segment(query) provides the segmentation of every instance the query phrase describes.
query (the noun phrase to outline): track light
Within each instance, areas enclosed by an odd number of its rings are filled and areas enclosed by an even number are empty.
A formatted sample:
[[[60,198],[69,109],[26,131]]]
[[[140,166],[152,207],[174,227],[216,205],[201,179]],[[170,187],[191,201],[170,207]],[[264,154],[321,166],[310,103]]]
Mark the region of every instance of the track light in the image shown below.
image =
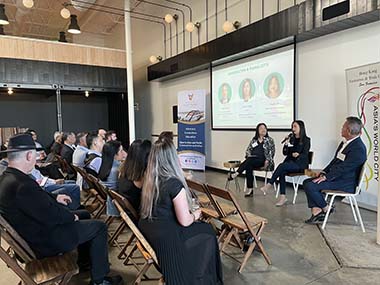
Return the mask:
[[[61,9],[60,13],[61,17],[65,19],[69,19],[71,15],[71,12],[65,7]]]
[[[7,90],[8,95],[12,95],[14,93],[13,88],[8,88],[8,92]]]
[[[59,37],[58,41],[61,42],[67,42],[66,35],[64,31],[60,31],[62,32],[59,32]]]
[[[5,6],[4,4],[0,4],[0,25],[8,25],[9,23],[8,17],[6,16],[5,11]]]
[[[23,0],[22,2],[24,7],[29,8],[29,9],[33,7],[34,5],[34,1],[32,0]]]
[[[89,91],[86,90],[85,93],[85,97],[87,97],[88,98],[90,94],[89,95]]]
[[[160,56],[151,55],[149,59],[152,64],[162,61],[163,58]]]
[[[233,23],[229,21],[225,21],[223,25],[223,31],[227,33],[231,32],[237,29],[241,26],[241,23],[238,21],[236,21]]]
[[[173,16],[170,14],[166,14],[164,18],[165,22],[169,24],[173,21]]]
[[[186,30],[191,33],[192,32],[196,29],[195,28],[199,29],[201,25],[201,23],[200,22],[196,22],[195,24],[192,22],[188,22],[186,25]]]
[[[80,28],[77,21],[77,16],[75,15],[71,15],[70,17],[71,19],[70,24],[68,28],[68,32],[72,34],[79,34],[81,33]]]

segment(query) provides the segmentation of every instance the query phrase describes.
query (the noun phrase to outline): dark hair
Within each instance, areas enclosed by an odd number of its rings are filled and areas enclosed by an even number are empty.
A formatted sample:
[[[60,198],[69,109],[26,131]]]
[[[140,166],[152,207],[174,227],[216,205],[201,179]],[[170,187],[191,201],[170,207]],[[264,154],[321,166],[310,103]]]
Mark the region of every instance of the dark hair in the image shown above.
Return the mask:
[[[110,136],[111,138],[112,134],[116,134],[116,131],[110,130],[106,132],[105,137],[106,141]]]
[[[62,142],[64,143],[70,135],[75,134],[72,132],[64,132],[62,136]]]
[[[174,138],[174,135],[172,131],[165,131],[161,132],[158,138],[159,141],[162,141],[167,140],[173,142]]]
[[[152,144],[149,140],[143,140],[138,139],[133,142],[130,146],[128,150],[128,155],[122,166],[120,173],[120,177],[128,179],[130,181],[136,181],[140,180],[144,175],[148,163],[148,159],[150,152]]]
[[[25,131],[25,135],[26,134],[34,135],[32,133],[38,134],[37,133],[34,129],[27,129],[29,130]]]
[[[122,144],[118,141],[110,141],[106,143],[105,144],[102,151],[102,162],[100,167],[99,172],[98,178],[103,181],[107,179],[110,173],[114,159],[114,157],[118,152]]]
[[[260,123],[256,126],[256,130],[254,138],[255,139],[257,140],[259,137],[259,128],[262,126],[264,126],[267,132],[265,136],[266,137],[268,137],[268,129],[266,124],[264,123]]]
[[[297,123],[299,125],[300,129],[300,144],[303,144],[307,137],[305,126],[304,122],[301,120],[295,120],[294,122],[293,120],[291,127],[292,127],[294,123]]]
[[[92,132],[87,134],[86,141],[86,143],[89,149],[93,144],[95,139],[99,136],[97,130],[96,132]]]

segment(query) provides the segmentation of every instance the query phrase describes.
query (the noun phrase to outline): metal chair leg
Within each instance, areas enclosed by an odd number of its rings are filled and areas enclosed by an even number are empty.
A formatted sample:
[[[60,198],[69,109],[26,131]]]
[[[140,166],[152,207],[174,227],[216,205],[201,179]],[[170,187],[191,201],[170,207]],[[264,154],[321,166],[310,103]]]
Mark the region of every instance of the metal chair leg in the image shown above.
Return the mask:
[[[336,196],[334,195],[333,195],[330,201],[327,212],[324,219],[322,226],[323,231],[324,230],[327,223],[328,218],[333,204],[333,202]]]
[[[254,184],[255,188],[257,188],[257,181],[254,170],[253,172]]]
[[[354,219],[357,224],[358,222],[358,220],[356,215],[356,211],[355,211],[353,203],[352,198],[353,197],[349,196],[348,197],[350,204]]]
[[[365,229],[364,226],[360,212],[356,198],[353,196],[352,198],[354,201],[355,206],[357,213],[358,218],[362,229],[363,233],[365,233]]]
[[[276,192],[276,198],[278,198],[280,189],[280,184],[276,185],[276,183],[273,184]]]

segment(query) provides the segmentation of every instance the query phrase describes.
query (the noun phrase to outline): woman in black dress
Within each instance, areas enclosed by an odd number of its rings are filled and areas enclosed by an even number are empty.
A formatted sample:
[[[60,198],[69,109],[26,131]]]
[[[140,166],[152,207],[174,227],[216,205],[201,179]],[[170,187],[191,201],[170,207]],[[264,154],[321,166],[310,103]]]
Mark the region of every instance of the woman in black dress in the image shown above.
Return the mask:
[[[130,203],[133,207],[137,213],[139,213],[140,207],[141,195],[142,187],[144,180],[144,175],[147,167],[148,159],[149,154],[151,149],[151,142],[147,140],[143,141],[139,139],[133,142],[130,146],[128,150],[128,155],[126,159],[123,163],[120,170],[120,175],[118,187],[118,193],[125,197]],[[129,216],[133,219],[133,215]]]
[[[192,202],[191,195],[185,181],[173,141],[163,139],[154,143],[150,154],[142,194],[141,207],[139,227],[156,252],[166,285],[204,285],[223,284],[221,261],[215,233],[211,225],[199,221],[201,214],[200,210],[191,209]]]
[[[285,143],[283,149],[283,153],[286,157],[283,163],[279,164],[275,170],[271,178],[265,186],[260,189],[265,193],[271,187],[279,177],[280,189],[280,195],[279,199],[276,204],[276,206],[283,206],[287,202],[286,195],[286,179],[285,181],[286,174],[293,172],[302,172],[308,167],[309,161],[308,155],[310,150],[311,140],[307,136],[304,122],[300,120],[297,120],[292,123],[292,133],[284,139]]]

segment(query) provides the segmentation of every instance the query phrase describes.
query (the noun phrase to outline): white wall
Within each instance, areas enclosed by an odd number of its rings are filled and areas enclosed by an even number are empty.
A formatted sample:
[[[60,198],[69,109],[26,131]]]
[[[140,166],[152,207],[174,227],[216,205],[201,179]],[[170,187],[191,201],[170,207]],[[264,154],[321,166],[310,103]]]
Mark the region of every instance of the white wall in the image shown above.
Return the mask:
[[[340,128],[347,114],[347,98],[345,80],[345,69],[380,61],[380,22],[367,25],[312,40],[297,45],[297,118],[305,121],[308,134],[312,139],[312,148],[315,152],[315,159],[313,167],[318,168],[323,167],[330,159],[340,139]],[[153,122],[142,120],[138,121],[138,129],[151,129],[153,133],[158,133],[164,130],[173,130],[176,134],[176,125],[172,124],[171,107],[177,104],[177,92],[181,90],[196,89],[210,89],[209,71],[204,71],[189,76],[151,85],[150,103],[151,107]],[[243,157],[245,148],[253,133],[238,131],[212,131],[208,123],[207,130],[207,148],[206,165],[221,168],[224,160],[239,159]],[[271,133],[277,144],[277,150],[276,159],[277,163],[283,160],[279,143],[285,134],[280,132]],[[210,111],[208,107],[208,117],[210,120]]]

